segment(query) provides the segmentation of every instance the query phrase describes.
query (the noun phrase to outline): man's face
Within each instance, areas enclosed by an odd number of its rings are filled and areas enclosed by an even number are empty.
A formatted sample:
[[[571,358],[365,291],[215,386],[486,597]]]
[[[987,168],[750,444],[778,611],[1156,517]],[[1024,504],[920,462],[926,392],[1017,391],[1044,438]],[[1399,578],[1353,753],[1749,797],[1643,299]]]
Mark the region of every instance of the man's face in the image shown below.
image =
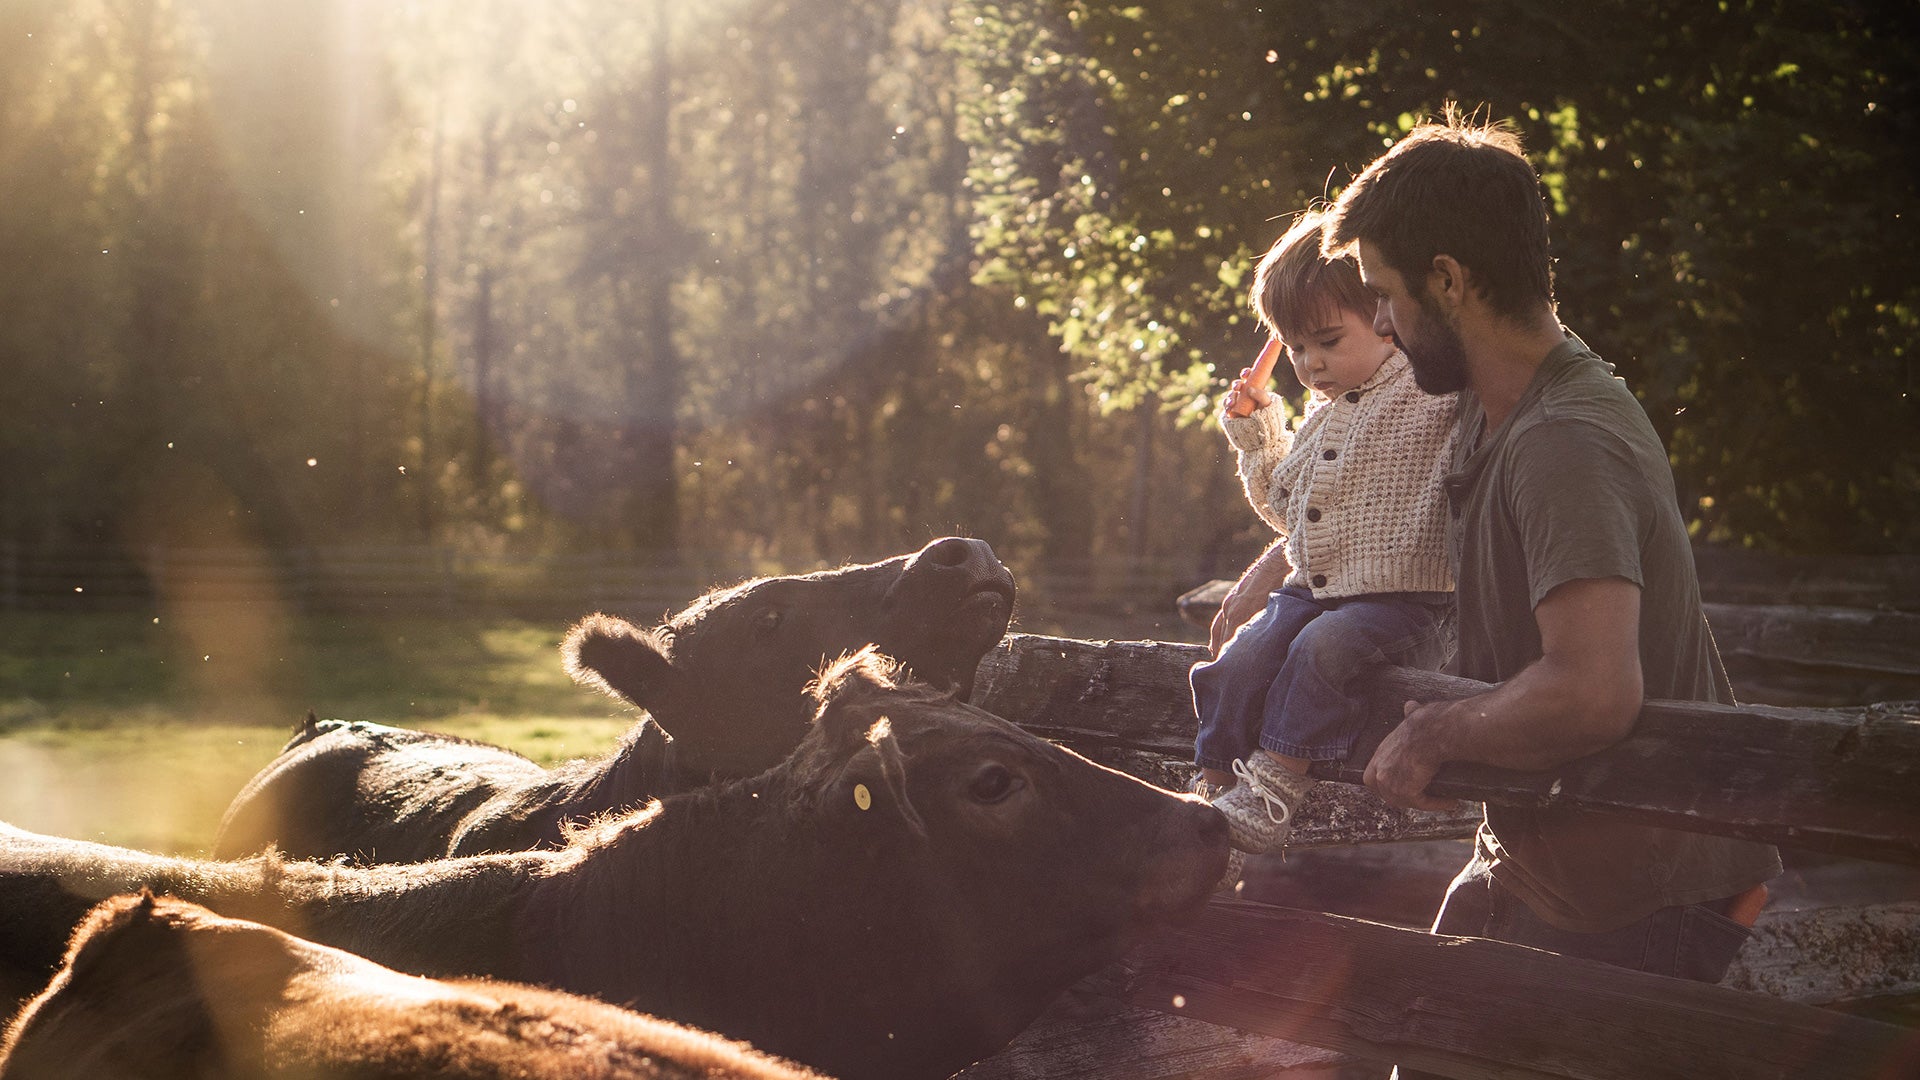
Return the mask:
[[[1462,390],[1468,385],[1467,357],[1458,331],[1443,319],[1425,281],[1420,282],[1417,296],[1402,276],[1385,262],[1377,248],[1363,240],[1358,245],[1357,255],[1362,281],[1378,298],[1372,327],[1376,333],[1392,337],[1396,345],[1407,355],[1420,390],[1436,395]]]

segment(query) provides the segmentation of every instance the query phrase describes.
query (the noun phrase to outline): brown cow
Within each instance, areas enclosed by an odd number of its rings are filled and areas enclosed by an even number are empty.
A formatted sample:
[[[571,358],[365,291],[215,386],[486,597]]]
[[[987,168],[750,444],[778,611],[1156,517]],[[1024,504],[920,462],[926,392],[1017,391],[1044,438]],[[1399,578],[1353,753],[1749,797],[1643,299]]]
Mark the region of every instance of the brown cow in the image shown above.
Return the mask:
[[[335,1080],[413,1077],[494,1080],[818,1080],[822,1077],[722,1038],[586,998],[517,984],[478,980],[441,981],[399,973],[352,954],[301,939],[261,924],[221,917],[195,904],[149,895],[112,898],[95,908],[74,934],[62,968],[0,1039],[0,1080]]]
[[[574,676],[650,712],[609,755],[548,770],[511,751],[464,739],[362,722],[312,721],[243,789],[226,812],[213,851],[231,859],[274,847],[295,859],[347,855],[363,862],[400,862],[560,845],[567,822],[637,807],[690,781],[753,776],[787,757],[805,732],[812,708],[803,689],[823,661],[871,644],[906,663],[920,679],[968,695],[979,660],[1007,629],[1014,593],[1013,578],[984,541],[949,536],[912,555],[807,575],[759,579],[707,595],[650,633],[607,615],[592,616],[569,633],[563,652]]]
[[[922,684],[902,683],[898,668],[869,650],[835,664],[820,679],[818,720],[787,762],[752,780],[692,791],[580,831],[566,848],[386,866],[282,862],[268,856],[228,863],[162,857],[0,828],[0,961],[47,976],[71,927],[97,898],[147,886],[197,901],[230,916],[258,920],[417,975],[487,975],[582,993],[751,1042],[756,1047],[847,1078],[943,1077],[1003,1045],[1068,985],[1114,960],[1152,926],[1200,907],[1226,864],[1225,822],[1212,807],[1099,766]]]

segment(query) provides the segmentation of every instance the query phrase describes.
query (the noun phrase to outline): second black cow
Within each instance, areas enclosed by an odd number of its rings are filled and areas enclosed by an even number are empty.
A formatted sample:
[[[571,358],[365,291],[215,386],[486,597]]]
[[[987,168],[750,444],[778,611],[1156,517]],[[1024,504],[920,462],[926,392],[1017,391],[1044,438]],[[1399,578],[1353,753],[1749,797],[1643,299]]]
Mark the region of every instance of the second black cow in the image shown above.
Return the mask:
[[[622,810],[699,782],[753,776],[785,758],[807,730],[812,705],[802,690],[823,661],[871,645],[904,663],[918,679],[968,697],[980,657],[1005,635],[1014,599],[1013,576],[983,540],[947,536],[912,554],[810,574],[758,579],[707,594],[651,631],[603,614],[576,625],[562,648],[573,676],[648,712],[611,754],[547,769],[507,749],[446,735],[362,722],[311,722],[240,792],[226,813],[213,849],[217,857],[238,857],[273,847],[295,859],[344,855],[365,863],[391,863],[559,845],[567,823]]]

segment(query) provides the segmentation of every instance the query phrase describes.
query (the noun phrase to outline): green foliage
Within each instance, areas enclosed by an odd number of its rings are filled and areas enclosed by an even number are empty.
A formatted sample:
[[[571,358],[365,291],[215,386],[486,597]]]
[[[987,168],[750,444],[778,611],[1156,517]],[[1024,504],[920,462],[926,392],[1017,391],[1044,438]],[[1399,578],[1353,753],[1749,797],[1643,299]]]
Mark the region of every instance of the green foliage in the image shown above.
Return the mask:
[[[1114,404],[1150,395],[1204,409],[1202,358],[1226,350],[1211,383],[1216,390],[1255,344],[1236,311],[1244,264],[1281,231],[1274,219],[1328,194],[1395,137],[1451,100],[1513,122],[1528,140],[1552,206],[1562,316],[1622,370],[1669,441],[1687,508],[1702,539],[1813,551],[1911,549],[1920,536],[1915,490],[1915,375],[1910,350],[1916,297],[1914,19],[1860,7],[1775,0],[1651,9],[1612,1],[1581,6],[1283,3],[1146,4],[1119,10],[1068,0],[992,6],[970,54],[990,95],[973,130],[985,276],[1023,291]]]
[[[1702,539],[1799,550],[1911,549],[1920,533],[1914,425],[1916,37],[1912,18],[1797,0],[1682,6],[1203,1],[1099,5],[1080,0],[811,0],[263,5],[220,0],[20,0],[0,10],[0,251],[0,540],[52,548],[78,543],[244,546],[420,542],[482,550],[722,548],[786,566],[878,555],[954,530],[989,536],[1022,570],[1125,557],[1175,557],[1189,576],[1228,572],[1259,543],[1216,434],[1194,423],[1260,342],[1244,300],[1251,263],[1298,212],[1448,100],[1480,105],[1523,130],[1551,199],[1563,317],[1620,367],[1669,441],[1685,502]]]

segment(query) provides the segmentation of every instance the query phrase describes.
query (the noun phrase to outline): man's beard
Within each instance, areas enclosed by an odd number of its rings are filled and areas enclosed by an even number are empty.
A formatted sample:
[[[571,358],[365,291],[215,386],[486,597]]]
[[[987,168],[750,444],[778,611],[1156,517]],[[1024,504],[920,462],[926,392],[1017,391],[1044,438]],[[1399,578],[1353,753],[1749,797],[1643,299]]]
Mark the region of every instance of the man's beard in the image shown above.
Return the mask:
[[[1440,395],[1465,389],[1468,385],[1467,362],[1463,344],[1456,330],[1439,317],[1437,312],[1423,304],[1420,308],[1418,347],[1409,347],[1396,331],[1393,342],[1408,356],[1417,387],[1429,395]]]

